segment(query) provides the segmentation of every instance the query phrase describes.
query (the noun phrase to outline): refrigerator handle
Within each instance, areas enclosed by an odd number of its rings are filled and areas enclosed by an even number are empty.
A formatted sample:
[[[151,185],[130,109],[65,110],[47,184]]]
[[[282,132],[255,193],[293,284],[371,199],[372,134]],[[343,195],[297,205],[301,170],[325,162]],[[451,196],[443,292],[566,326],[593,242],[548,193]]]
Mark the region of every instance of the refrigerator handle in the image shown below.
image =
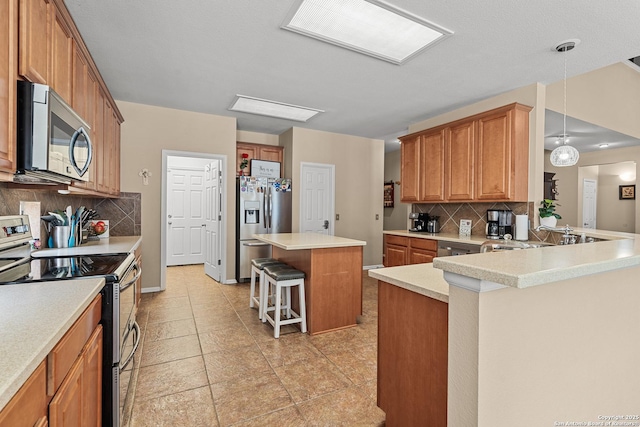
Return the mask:
[[[272,223],[273,207],[272,193],[272,189],[273,188],[269,187],[269,228],[270,232],[273,232],[272,227],[273,227]]]
[[[263,200],[262,199],[263,203],[262,209],[263,213],[263,225],[265,229],[268,227],[267,218],[267,199],[266,188],[265,191],[262,196]]]

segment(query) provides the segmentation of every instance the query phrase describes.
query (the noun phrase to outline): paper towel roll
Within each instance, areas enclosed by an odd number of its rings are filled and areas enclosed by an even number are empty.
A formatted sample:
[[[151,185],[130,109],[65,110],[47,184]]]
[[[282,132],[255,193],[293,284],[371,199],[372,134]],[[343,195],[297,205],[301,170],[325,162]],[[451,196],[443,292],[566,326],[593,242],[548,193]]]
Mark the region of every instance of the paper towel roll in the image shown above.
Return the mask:
[[[528,215],[516,215],[516,220],[515,239],[518,240],[524,241],[528,240],[528,232],[529,224]]]

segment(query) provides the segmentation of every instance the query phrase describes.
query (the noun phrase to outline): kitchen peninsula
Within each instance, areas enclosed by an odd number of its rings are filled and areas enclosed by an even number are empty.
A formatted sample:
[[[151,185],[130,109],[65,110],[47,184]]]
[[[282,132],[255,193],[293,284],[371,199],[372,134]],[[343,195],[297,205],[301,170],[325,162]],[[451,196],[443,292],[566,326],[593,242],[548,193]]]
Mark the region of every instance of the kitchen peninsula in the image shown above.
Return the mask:
[[[640,235],[593,230],[575,229],[595,237],[612,240],[573,245],[553,246],[524,250],[485,253],[434,259],[433,270],[443,270],[442,278],[448,283],[446,421],[448,425],[502,426],[521,425],[553,425],[557,422],[596,423],[609,413],[640,417],[640,382],[631,379],[640,378],[640,365],[637,360],[640,349],[640,287],[637,278],[640,273]],[[426,265],[419,265],[372,270],[368,274],[389,285],[413,292],[415,299],[438,301],[436,289],[443,286],[442,281],[423,271],[416,278],[414,272]],[[384,312],[380,303],[379,322],[381,329],[388,316],[403,317],[397,312]],[[417,327],[425,340],[435,334],[431,329],[424,333]],[[386,403],[379,389],[379,404]],[[437,304],[431,304],[430,312],[435,313]],[[420,280],[427,290],[419,290]]]
[[[310,335],[351,327],[357,325],[357,316],[362,315],[363,257],[363,247],[367,242],[357,240],[314,233],[278,233],[276,234],[257,234],[253,237],[272,246],[272,257],[288,264],[297,269],[305,272],[305,287],[307,322],[307,327]]]

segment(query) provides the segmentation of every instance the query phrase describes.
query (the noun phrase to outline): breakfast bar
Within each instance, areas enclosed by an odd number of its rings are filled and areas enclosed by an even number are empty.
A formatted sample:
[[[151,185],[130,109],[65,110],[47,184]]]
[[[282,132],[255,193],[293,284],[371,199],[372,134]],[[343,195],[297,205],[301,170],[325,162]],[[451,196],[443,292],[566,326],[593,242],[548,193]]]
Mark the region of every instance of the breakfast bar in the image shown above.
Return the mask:
[[[357,322],[357,317],[362,314],[362,293],[363,279],[362,274],[364,241],[313,233],[280,233],[276,234],[257,234],[253,237],[272,246],[272,257],[284,262],[305,273],[305,288],[307,323],[308,333],[312,335],[355,326]],[[293,301],[297,301],[294,295]]]

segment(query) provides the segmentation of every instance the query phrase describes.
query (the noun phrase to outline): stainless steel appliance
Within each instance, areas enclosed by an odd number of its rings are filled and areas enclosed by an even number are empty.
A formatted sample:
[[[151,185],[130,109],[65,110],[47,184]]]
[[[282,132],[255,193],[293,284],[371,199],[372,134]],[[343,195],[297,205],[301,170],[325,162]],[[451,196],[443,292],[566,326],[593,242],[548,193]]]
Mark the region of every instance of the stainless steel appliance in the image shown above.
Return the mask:
[[[409,214],[409,218],[412,220],[411,225],[409,229],[410,232],[427,232],[427,222],[430,216],[426,213],[419,213],[413,212]]]
[[[438,244],[438,250],[437,257],[450,256],[456,256],[476,253],[480,253],[480,245],[459,242],[441,241]]]
[[[49,86],[23,81],[17,81],[17,173],[14,178],[15,181],[40,183],[46,181],[69,184],[72,180],[89,181],[88,170],[92,160],[92,148],[89,125],[72,110]]]
[[[236,232],[237,237],[236,254],[236,281],[241,282],[250,278],[251,268],[251,258],[271,257],[271,245],[252,238],[254,234],[275,233],[291,233],[292,200],[291,185],[291,179],[280,179],[240,176],[237,183],[237,209]]]
[[[120,408],[120,402],[126,402],[128,379],[132,372],[132,362],[140,341],[140,330],[136,320],[136,283],[141,273],[133,254],[110,254],[56,257],[47,257],[45,253],[31,252],[29,243],[31,236],[28,215],[0,217],[0,285],[16,285],[33,282],[68,280],[93,277],[101,277],[105,279],[105,285],[101,292],[103,296],[102,315],[101,323],[104,330],[102,380],[103,415],[102,425],[119,427],[124,408]]]
[[[511,210],[487,210],[487,216],[486,235],[487,239],[502,239],[506,234],[513,236],[515,232],[514,215]]]
[[[427,222],[426,232],[430,233],[439,233],[440,231],[439,217],[437,216],[430,216]]]

